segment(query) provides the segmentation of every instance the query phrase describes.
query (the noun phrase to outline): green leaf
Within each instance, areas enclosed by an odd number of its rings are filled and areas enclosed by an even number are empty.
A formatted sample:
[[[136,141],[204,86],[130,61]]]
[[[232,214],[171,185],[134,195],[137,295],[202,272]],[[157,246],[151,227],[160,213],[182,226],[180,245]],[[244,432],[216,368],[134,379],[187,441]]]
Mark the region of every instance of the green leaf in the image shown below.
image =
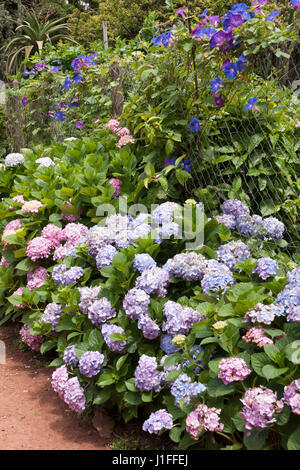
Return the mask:
[[[258,353],[251,356],[251,363],[252,367],[257,374],[262,377],[266,377],[265,376],[263,372],[263,368],[267,365],[272,365],[272,362],[270,358],[264,353]]]
[[[104,343],[104,341],[103,337],[101,333],[98,329],[92,329],[90,333],[88,338],[88,342],[90,347],[90,350],[99,351],[101,351]]]
[[[235,390],[235,385],[232,383],[226,385],[217,377],[215,377],[208,382],[207,387],[207,392],[209,396],[214,397],[218,397],[226,395],[234,392]]]
[[[262,367],[262,373],[266,378],[268,381],[275,378],[280,376],[287,372],[289,370],[287,367],[283,368],[278,368],[270,364],[268,364]]]
[[[260,134],[254,134],[250,139],[248,146],[248,152],[249,154],[264,140],[264,136],[263,136]]]
[[[97,392],[93,402],[93,404],[98,405],[102,404],[106,402],[110,399],[111,395],[111,392],[109,388],[105,388],[99,392]]]
[[[126,360],[128,356],[128,354],[121,356],[118,360],[117,359],[116,368],[118,372],[122,367],[126,361]]]
[[[140,405],[142,402],[141,398],[140,393],[136,393],[129,391],[124,394],[124,401],[131,405]]]
[[[300,450],[300,426],[298,426],[296,430],[290,435],[287,442],[287,446],[288,450]]]
[[[172,140],[168,139],[165,146],[165,151],[167,155],[169,155],[173,152],[174,148],[174,142]]]
[[[181,427],[175,426],[177,427],[173,427],[169,432],[169,436],[172,441],[177,443],[180,442],[180,436],[181,438],[182,431]]]
[[[152,392],[147,392],[149,393],[143,392],[141,395],[142,401],[144,402],[148,402],[148,403],[153,401],[152,394]]]
[[[106,371],[101,374],[96,383],[98,385],[101,387],[106,387],[104,386],[110,385],[116,382],[115,378],[114,377],[110,372]]]
[[[300,364],[300,340],[296,340],[291,343],[288,344],[285,349],[285,353],[288,360],[297,365]]]
[[[265,445],[267,437],[268,437],[268,429],[259,430],[255,429],[251,430],[246,432],[245,431],[243,440],[245,445],[248,450],[260,450]]]

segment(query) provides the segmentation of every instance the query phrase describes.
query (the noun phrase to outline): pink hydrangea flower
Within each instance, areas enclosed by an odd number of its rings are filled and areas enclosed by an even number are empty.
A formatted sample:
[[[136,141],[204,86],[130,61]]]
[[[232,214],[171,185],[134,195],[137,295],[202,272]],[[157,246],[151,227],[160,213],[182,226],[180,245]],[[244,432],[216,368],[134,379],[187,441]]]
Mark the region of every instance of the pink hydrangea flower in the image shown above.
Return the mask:
[[[56,247],[60,246],[60,243],[63,239],[63,230],[55,225],[53,224],[47,224],[43,229],[41,233],[41,236],[51,241],[52,245],[52,248],[56,248]]]
[[[39,266],[34,269],[28,272],[27,275],[27,288],[31,290],[41,287],[43,285],[48,274],[46,268]]]
[[[85,225],[78,223],[70,223],[66,225],[66,226],[63,230],[63,239],[67,241],[66,245],[69,247],[75,246],[80,240],[82,238],[86,235],[88,229]]]
[[[23,287],[19,287],[16,291],[13,292],[13,295],[17,295],[22,296],[23,292]],[[18,304],[14,306],[19,309],[24,309],[26,306],[22,304]]]
[[[135,141],[135,139],[130,135],[123,135],[119,140],[118,145],[117,143],[118,148],[120,148],[128,144],[129,143],[134,143]]]
[[[298,415],[300,415],[300,379],[298,379],[291,382],[290,385],[284,387],[284,399],[285,403],[291,407],[292,412]]]
[[[120,137],[127,135],[130,135],[130,130],[128,128],[124,127],[125,128],[120,128],[116,133],[117,136]]]
[[[246,335],[242,337],[243,340],[249,343],[251,342],[257,344],[258,347],[262,347],[265,345],[272,345],[274,344],[272,339],[268,338],[263,329],[261,325],[260,326],[251,328],[247,331]]]
[[[244,399],[241,400],[244,406],[240,414],[245,424],[246,429],[261,428],[265,428],[270,424],[276,422],[275,414],[282,411],[284,404],[282,400],[277,400],[277,393],[263,386],[248,389],[244,395]]]
[[[24,324],[21,329],[20,331],[20,335],[23,342],[33,350],[39,351],[40,347],[43,342],[43,335],[32,335],[30,332],[30,327],[28,324]]]
[[[222,359],[219,364],[220,371],[217,376],[222,380],[224,384],[228,384],[235,381],[241,381],[245,379],[251,372],[251,371],[247,366],[246,362],[241,358],[235,357],[231,357],[226,359]]]
[[[22,213],[38,213],[39,209],[44,205],[39,201],[35,200],[31,200],[24,203],[21,209]]]
[[[194,411],[189,414],[186,420],[186,429],[187,431],[193,439],[197,440],[200,432],[205,431],[217,431],[221,432],[224,428],[224,424],[220,423],[220,419],[219,415],[222,410],[213,407],[209,408],[204,404],[200,404]]]
[[[19,195],[15,196],[11,199],[17,203],[22,204],[26,203],[25,202],[23,195]]]
[[[54,252],[53,256],[53,260],[56,261],[62,259],[66,256],[67,250],[67,248],[68,247],[60,245],[62,246],[57,247]]]
[[[112,132],[116,132],[120,127],[120,124],[118,120],[113,119],[109,120],[108,125],[108,126]]]
[[[121,192],[121,187],[123,183],[121,180],[115,178],[111,178],[113,179],[110,179],[109,184],[113,186],[115,188],[115,192],[113,193],[112,198],[114,198],[120,196]]]
[[[9,268],[9,267],[12,263],[7,261],[3,256],[1,259],[0,266],[4,266],[5,268]]]
[[[52,242],[49,240],[45,238],[41,237],[35,237],[28,243],[26,253],[29,258],[33,261],[35,261],[42,258],[48,258],[52,249]]]

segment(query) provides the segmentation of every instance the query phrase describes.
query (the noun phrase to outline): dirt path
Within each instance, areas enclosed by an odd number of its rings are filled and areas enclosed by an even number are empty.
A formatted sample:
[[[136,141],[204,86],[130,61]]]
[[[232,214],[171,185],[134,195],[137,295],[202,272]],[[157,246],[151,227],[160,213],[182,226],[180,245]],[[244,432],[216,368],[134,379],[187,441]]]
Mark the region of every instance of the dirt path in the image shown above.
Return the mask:
[[[29,351],[23,352],[17,349],[17,335],[14,327],[3,325],[0,329],[0,340],[5,342],[6,350],[6,364],[0,364],[0,450],[100,450],[107,449],[108,442],[101,439],[94,428],[69,409],[52,389],[50,382],[52,370],[46,368],[39,363],[40,355]]]

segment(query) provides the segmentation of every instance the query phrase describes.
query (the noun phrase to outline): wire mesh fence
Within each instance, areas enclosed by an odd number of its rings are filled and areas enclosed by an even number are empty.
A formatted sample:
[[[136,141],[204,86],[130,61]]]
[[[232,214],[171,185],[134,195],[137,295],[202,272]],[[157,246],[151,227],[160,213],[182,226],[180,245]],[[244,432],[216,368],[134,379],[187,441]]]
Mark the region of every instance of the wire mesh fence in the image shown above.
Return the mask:
[[[299,43],[292,51],[288,59],[269,56],[261,59],[256,69],[257,82],[269,87],[270,98],[268,102],[259,103],[251,111],[241,113],[242,107],[239,96],[227,96],[234,101],[237,112],[232,105],[230,115],[217,118],[212,122],[203,123],[200,138],[202,142],[200,154],[191,149],[190,157],[194,170],[193,177],[186,182],[186,189],[190,195],[197,195],[204,203],[210,217],[220,212],[220,205],[227,198],[237,198],[247,203],[251,209],[251,214],[258,214],[264,217],[274,216],[286,225],[284,238],[288,244],[285,248],[287,253],[296,252],[300,247],[300,125],[300,48]],[[277,107],[278,119],[276,123],[265,110],[267,106]],[[298,118],[294,118],[298,111]]]

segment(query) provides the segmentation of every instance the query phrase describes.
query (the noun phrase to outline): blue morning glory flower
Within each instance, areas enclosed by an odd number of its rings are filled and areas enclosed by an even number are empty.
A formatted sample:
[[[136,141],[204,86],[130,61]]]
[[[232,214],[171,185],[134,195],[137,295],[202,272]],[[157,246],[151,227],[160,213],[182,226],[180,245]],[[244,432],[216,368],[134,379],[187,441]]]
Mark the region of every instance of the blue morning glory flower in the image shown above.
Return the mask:
[[[61,111],[57,111],[54,115],[54,120],[57,121],[57,120],[64,121],[66,118],[66,114]]]
[[[253,109],[254,108],[257,101],[257,97],[254,97],[249,99],[247,104],[244,108],[245,112],[247,110]]]
[[[216,78],[210,82],[210,88],[213,93],[215,93],[222,85],[222,79],[218,77]]]
[[[247,59],[244,55],[243,52],[237,60],[237,63],[236,63],[238,71],[240,72],[244,69],[246,62],[247,64]]]
[[[73,82],[77,84],[81,82],[82,80],[82,76],[78,73],[74,73],[73,78]]]
[[[68,89],[71,87],[72,83],[67,76],[64,81],[64,86],[67,90]]]
[[[208,11],[208,9],[205,9],[201,15],[199,15],[199,18],[204,17],[207,15]]]
[[[274,11],[270,13],[265,19],[265,21],[273,21],[280,13],[280,11]]]
[[[190,122],[190,130],[193,131],[198,132],[200,129],[201,125],[200,120],[196,119],[197,118],[192,118]]]
[[[234,63],[230,62],[226,64],[224,68],[224,73],[226,77],[230,79],[234,79],[236,77],[238,70],[237,65]]]

